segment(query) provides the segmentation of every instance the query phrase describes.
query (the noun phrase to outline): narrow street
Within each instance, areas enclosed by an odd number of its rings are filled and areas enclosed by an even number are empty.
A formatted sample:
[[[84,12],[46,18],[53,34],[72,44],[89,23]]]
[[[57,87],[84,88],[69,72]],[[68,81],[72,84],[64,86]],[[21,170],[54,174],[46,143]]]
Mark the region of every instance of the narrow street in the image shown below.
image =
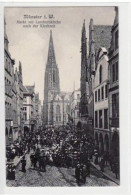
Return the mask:
[[[24,174],[21,170],[21,164],[17,167],[16,174],[16,179],[14,180],[7,180],[7,186],[9,187],[14,186],[12,187],[17,187],[24,186],[26,187],[37,186],[35,187],[42,186],[40,187],[45,186],[69,186],[73,187],[74,186],[78,186],[77,182],[76,184],[75,173],[75,169],[73,168],[67,168],[51,166],[47,165],[46,170],[46,172],[40,172],[42,171],[32,169],[30,165],[30,159],[28,153],[26,156],[27,165],[26,166],[27,171]],[[116,186],[118,185],[106,178],[105,178],[101,172],[92,167],[91,168],[91,173],[90,177],[87,177],[86,182],[87,183],[81,186]]]

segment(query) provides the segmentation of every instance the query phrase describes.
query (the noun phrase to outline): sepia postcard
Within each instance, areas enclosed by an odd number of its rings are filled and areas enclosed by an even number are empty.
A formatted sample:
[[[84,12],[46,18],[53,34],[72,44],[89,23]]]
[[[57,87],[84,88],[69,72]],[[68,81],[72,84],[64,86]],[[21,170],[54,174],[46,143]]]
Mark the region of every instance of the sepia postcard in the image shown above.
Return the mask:
[[[86,189],[85,193],[88,193],[89,187],[97,187],[98,191],[103,187],[106,193],[106,187],[113,189],[115,194],[120,193],[121,182],[123,182],[123,172],[121,172],[123,165],[122,143],[121,134],[122,128],[121,122],[123,115],[121,114],[120,91],[123,86],[121,82],[120,62],[121,56],[120,11],[122,8],[118,4],[108,5],[104,4],[71,6],[58,5],[37,6],[31,6],[6,4],[3,8],[3,47],[4,57],[3,72],[4,94],[4,140],[4,161],[5,185],[8,193],[20,192],[16,189],[22,189],[21,193],[24,193],[24,188],[36,187],[42,190],[46,189],[48,194],[48,187],[75,187],[79,193]]]

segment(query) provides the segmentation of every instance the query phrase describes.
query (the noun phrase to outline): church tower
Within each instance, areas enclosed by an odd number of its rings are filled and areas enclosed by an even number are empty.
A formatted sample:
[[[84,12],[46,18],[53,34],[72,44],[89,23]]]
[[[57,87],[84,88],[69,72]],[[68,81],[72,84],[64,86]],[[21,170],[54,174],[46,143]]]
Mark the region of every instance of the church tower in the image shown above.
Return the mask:
[[[81,117],[82,117],[86,118],[87,116],[87,68],[88,70],[87,61],[87,41],[86,34],[85,23],[85,19],[83,25],[82,30],[81,45],[81,78],[80,82],[81,86],[81,94],[80,109]]]
[[[50,36],[49,45],[47,61],[45,72],[44,92],[44,102],[43,106],[44,110],[44,124],[47,125],[52,125],[53,123],[53,102],[52,104],[55,95],[58,94],[59,94],[60,90],[59,77],[59,72],[58,67],[56,63],[55,53],[54,48],[52,35],[52,31],[50,31]]]

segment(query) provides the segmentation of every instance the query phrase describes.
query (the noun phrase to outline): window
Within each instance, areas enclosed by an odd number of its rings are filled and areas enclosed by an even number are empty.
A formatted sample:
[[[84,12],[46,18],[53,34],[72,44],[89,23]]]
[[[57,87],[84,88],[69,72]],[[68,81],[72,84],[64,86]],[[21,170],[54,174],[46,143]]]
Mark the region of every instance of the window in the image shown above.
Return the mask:
[[[103,101],[104,97],[104,87],[102,87],[101,90],[101,98]]]
[[[77,111],[77,118],[79,118],[79,111]]]
[[[102,110],[99,110],[99,128],[102,128]]]
[[[95,111],[95,126],[97,129],[98,125],[98,113],[99,112]]]
[[[117,93],[115,94],[113,94],[112,97],[112,117],[116,118],[119,117],[119,94]]]
[[[116,75],[115,68],[115,64],[113,64],[112,67],[112,80],[114,83],[115,79],[115,73]]]
[[[58,123],[58,116],[56,116],[56,120]]]
[[[118,70],[118,62],[116,62],[116,80],[118,80],[118,73],[119,75]]]
[[[103,82],[102,81],[102,66],[100,66],[99,71],[99,83]]]
[[[59,121],[61,121],[61,116],[59,116]]]
[[[97,102],[97,91],[95,91],[95,102]]]
[[[108,109],[104,109],[104,129],[108,129]]]
[[[28,114],[24,113],[24,118],[25,122],[27,119],[27,115]]]
[[[100,88],[98,91],[98,101],[100,101]]]
[[[118,71],[119,73],[118,66],[118,62],[116,62],[116,63],[112,65],[112,82],[119,80],[118,79]]]
[[[60,114],[60,105],[57,105],[56,108],[56,113],[59,114]]]
[[[118,31],[116,31],[115,34],[115,49],[118,49]]]
[[[105,98],[109,97],[108,96],[108,92],[107,83],[105,86]]]

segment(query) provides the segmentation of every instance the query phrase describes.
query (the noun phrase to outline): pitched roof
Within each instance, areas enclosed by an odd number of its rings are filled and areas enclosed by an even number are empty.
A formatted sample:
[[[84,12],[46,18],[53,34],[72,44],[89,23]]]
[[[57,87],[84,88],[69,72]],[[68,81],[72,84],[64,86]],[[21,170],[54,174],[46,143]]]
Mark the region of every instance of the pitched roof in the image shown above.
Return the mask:
[[[109,49],[110,45],[111,37],[111,30],[112,26],[106,25],[94,25],[94,32],[95,48],[96,53],[100,47],[106,47],[104,48]]]
[[[30,93],[34,93],[34,85],[32,86],[25,86],[29,92]]]
[[[25,86],[24,85],[23,90],[24,93],[33,94],[34,92],[34,86]]]

